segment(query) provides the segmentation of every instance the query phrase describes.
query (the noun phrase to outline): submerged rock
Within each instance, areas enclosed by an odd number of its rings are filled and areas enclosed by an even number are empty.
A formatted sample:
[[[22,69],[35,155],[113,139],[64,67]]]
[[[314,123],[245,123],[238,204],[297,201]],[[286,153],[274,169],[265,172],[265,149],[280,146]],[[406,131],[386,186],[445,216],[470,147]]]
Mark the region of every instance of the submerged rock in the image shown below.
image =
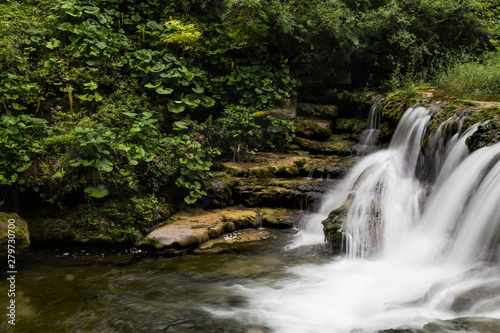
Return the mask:
[[[498,284],[492,285],[485,285],[473,288],[462,293],[457,296],[454,300],[451,306],[451,310],[458,313],[466,312],[479,303],[485,302],[489,302],[489,308],[500,308],[500,284],[496,283]]]
[[[427,324],[422,328],[403,328],[389,329],[377,331],[377,333],[455,333],[459,332],[468,333],[489,333],[500,332],[500,319],[477,317],[464,317],[448,320],[440,320]]]

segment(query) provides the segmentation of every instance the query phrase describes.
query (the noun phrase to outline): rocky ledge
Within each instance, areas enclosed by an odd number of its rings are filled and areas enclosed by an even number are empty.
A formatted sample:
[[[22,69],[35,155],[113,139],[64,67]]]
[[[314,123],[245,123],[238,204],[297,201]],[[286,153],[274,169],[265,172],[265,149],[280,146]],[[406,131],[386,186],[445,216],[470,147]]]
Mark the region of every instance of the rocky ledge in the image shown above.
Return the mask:
[[[260,209],[229,207],[230,208],[213,210],[189,209],[176,213],[168,220],[167,224],[151,232],[138,246],[158,252],[172,251],[200,247],[205,250],[217,243],[228,243],[260,240],[264,236],[269,237],[269,231],[255,230],[260,227],[268,227],[276,229],[283,228],[289,228],[295,225],[304,212],[281,209],[272,209],[268,208]],[[234,232],[242,229],[249,229],[254,232],[247,232],[245,237],[240,237],[241,233]],[[206,245],[206,241],[219,239]],[[219,238],[222,234],[227,236]]]

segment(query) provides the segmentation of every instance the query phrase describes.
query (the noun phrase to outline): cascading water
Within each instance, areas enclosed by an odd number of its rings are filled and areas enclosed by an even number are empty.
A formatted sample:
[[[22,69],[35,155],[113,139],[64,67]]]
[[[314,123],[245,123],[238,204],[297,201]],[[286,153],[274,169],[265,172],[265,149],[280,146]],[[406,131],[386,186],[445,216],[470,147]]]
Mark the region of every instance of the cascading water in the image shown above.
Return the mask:
[[[371,107],[368,116],[367,128],[361,135],[360,141],[357,147],[359,157],[360,156],[365,155],[372,152],[376,150],[377,141],[380,128],[381,114],[381,110],[382,100],[377,100]]]
[[[464,152],[465,138],[473,132],[475,127],[461,137],[453,137],[441,146],[448,152],[436,171],[438,182],[433,186],[424,186],[418,179],[420,164],[420,146],[430,117],[428,108],[416,107],[408,110],[401,119],[388,149],[377,152],[362,159],[344,179],[342,185],[332,190],[325,198],[319,211],[309,222],[318,228],[309,230],[314,236],[307,243],[302,240],[296,246],[322,242],[320,221],[332,210],[346,203],[348,210],[342,227],[347,256],[334,258],[329,263],[297,266],[289,270],[289,277],[278,281],[255,278],[253,282],[228,286],[230,291],[246,299],[246,305],[239,308],[208,310],[220,316],[237,317],[250,324],[258,324],[272,332],[301,333],[311,332],[346,333],[352,332],[363,333],[404,326],[420,327],[430,322],[468,316],[480,316],[500,318],[500,271],[497,264],[500,233],[500,144],[480,149],[469,156]]]

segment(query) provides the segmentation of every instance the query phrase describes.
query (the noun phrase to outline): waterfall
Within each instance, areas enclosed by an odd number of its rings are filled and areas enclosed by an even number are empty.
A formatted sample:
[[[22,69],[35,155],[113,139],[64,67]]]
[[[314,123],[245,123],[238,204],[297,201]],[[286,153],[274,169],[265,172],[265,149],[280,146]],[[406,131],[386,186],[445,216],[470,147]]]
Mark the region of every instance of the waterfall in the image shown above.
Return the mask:
[[[297,243],[289,248],[320,243],[321,220],[327,217],[330,211],[345,204],[347,209],[342,226],[346,253],[324,263],[289,267],[288,277],[274,281],[257,279],[228,286],[230,290],[247,301],[244,306],[213,312],[218,315],[237,317],[246,322],[259,325],[274,333],[370,333],[378,330],[402,327],[420,327],[430,322],[470,316],[500,318],[500,270],[498,266],[500,241],[500,143],[480,149],[469,155],[464,142],[475,130],[476,125],[459,137],[459,125],[451,131],[442,127],[437,133],[446,133],[447,139],[436,138],[434,152],[442,154],[435,166],[436,182],[428,186],[419,180],[422,166],[421,146],[430,117],[430,108],[412,107],[404,114],[397,127],[389,147],[362,158],[343,179],[342,183],[326,194],[319,211],[310,222],[315,226],[312,230],[313,240]]]
[[[382,100],[376,100],[372,105],[369,111],[367,125],[367,129],[362,133],[360,137],[360,141],[357,145],[358,155],[359,156],[365,155],[372,152],[376,150],[378,136],[380,128],[381,118],[381,110]]]

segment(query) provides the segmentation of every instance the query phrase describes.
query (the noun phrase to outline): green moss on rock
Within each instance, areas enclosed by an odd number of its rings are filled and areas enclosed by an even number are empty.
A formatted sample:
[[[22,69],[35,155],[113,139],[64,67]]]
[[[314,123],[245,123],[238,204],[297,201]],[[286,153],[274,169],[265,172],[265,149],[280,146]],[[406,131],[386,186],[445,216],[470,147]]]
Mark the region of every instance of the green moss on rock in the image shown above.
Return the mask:
[[[303,103],[299,103],[297,106],[297,116],[309,117],[316,118],[334,120],[338,115],[338,107],[334,105],[322,105]]]
[[[467,148],[468,146],[470,153],[480,148],[494,144],[500,141],[500,121],[490,121],[484,125],[480,125],[476,131],[466,140]]]
[[[332,122],[329,120],[319,120],[303,119],[299,119],[295,121],[296,128],[295,132],[297,136],[304,137],[309,139],[322,141],[328,139],[331,135]]]
[[[379,134],[379,142],[389,142],[396,126],[404,113],[410,106],[414,105],[421,96],[421,92],[415,93],[409,93],[403,90],[399,90],[388,94],[383,104],[382,109],[381,126]]]
[[[0,256],[6,256],[8,252],[8,245],[14,245],[15,252],[18,254],[30,246],[30,234],[28,230],[28,225],[25,220],[20,217],[17,213],[10,213],[0,212]],[[13,231],[15,243],[9,243],[8,240],[12,239],[12,235],[9,239],[9,230],[11,230],[10,235]],[[9,219],[11,222],[16,221],[13,223],[9,223]]]
[[[161,203],[151,196],[141,198],[132,198],[128,200],[110,200],[101,206],[87,205],[81,205],[69,210],[59,211],[55,210],[38,214],[34,212],[33,217],[28,219],[31,230],[32,242],[38,246],[55,246],[59,244],[66,245],[111,246],[111,245],[128,246],[133,245],[139,237],[170,216],[174,210],[173,206]]]
[[[347,205],[344,205],[330,212],[329,216],[325,220],[321,221],[324,227],[323,230],[326,238],[333,250],[337,251],[341,250],[343,234],[342,236],[342,222],[345,217],[347,213]]]

